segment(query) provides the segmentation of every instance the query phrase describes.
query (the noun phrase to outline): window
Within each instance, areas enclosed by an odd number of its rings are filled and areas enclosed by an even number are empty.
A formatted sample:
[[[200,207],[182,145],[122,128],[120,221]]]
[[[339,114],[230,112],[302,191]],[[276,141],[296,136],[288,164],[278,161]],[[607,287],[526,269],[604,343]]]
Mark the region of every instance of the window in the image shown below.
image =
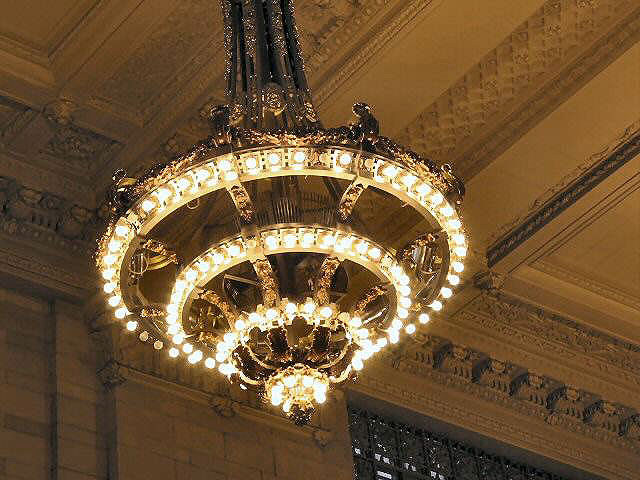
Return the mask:
[[[412,427],[388,420],[354,407],[349,407],[350,427],[355,467],[355,480],[563,480],[562,478],[527,465],[520,464],[503,457],[492,455],[468,445],[451,440],[442,435]]]

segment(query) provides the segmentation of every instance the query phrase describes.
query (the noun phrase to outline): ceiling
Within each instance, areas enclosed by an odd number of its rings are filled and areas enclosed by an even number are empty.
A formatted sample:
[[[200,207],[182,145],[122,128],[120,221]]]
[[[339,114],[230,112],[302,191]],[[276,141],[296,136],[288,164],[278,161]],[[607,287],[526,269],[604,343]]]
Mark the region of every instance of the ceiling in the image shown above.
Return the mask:
[[[452,162],[468,184],[464,211],[474,257],[467,281],[488,265],[503,276],[508,293],[626,339],[640,343],[640,159],[637,154],[640,119],[640,8],[635,0],[496,0],[489,2],[435,0],[297,0],[297,12],[307,69],[321,116],[327,126],[349,122],[351,104],[362,99],[372,105],[384,132],[439,162]],[[58,1],[28,0],[4,7],[0,25],[0,168],[4,234],[16,257],[42,251],[50,264],[75,265],[99,229],[100,205],[112,172],[121,166],[133,172],[172,156],[209,133],[200,113],[204,105],[223,101],[223,56],[218,2],[210,0],[171,0]]]

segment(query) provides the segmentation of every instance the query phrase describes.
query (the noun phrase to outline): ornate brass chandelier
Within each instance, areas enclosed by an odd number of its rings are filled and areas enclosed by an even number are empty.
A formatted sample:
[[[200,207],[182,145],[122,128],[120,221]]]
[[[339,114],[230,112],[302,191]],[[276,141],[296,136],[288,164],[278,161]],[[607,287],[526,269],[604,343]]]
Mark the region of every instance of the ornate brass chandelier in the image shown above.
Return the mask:
[[[118,171],[112,193],[112,218],[99,245],[97,259],[108,301],[118,319],[142,341],[200,368],[215,369],[243,388],[255,388],[299,425],[308,422],[317,404],[323,403],[332,385],[349,380],[377,352],[429,321],[429,313],[440,311],[460,280],[467,243],[458,211],[465,189],[447,165],[440,167],[378,134],[378,123],[365,103],[354,104],[355,123],[340,128],[322,128],[313,105],[304,72],[293,14],[293,0],[222,0],[227,58],[228,104],[210,109],[211,136],[180,157],[154,167],[135,180]],[[390,237],[385,220],[392,210],[406,227],[400,237]]]

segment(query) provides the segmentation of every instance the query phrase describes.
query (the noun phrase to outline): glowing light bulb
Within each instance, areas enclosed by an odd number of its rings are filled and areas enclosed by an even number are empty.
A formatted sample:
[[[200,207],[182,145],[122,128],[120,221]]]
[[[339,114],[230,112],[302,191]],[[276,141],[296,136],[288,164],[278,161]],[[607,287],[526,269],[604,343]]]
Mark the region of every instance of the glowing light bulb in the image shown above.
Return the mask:
[[[449,283],[454,286],[458,285],[460,283],[460,279],[459,276],[452,274],[451,274],[447,276]]]
[[[115,317],[118,319],[124,319],[128,314],[129,313],[126,307],[120,307],[122,308],[118,308],[115,312]]]
[[[224,176],[225,181],[230,182],[235,181],[238,177],[237,171],[231,170],[227,172],[226,172]]]
[[[462,246],[459,246],[454,249],[455,254],[460,257],[465,257],[467,253],[467,249],[466,248]]]
[[[379,259],[381,255],[381,250],[375,246],[368,251],[368,255],[373,259],[375,260]]]
[[[368,248],[368,244],[365,242],[359,242],[356,246],[356,250],[359,254],[363,255],[367,252]]]
[[[427,324],[430,320],[430,318],[428,314],[427,313],[423,313],[421,314],[420,314],[418,319],[421,324]]]
[[[278,315],[278,313],[276,309],[270,308],[265,313],[265,317],[268,319],[266,320],[273,321]]]
[[[128,331],[134,331],[136,330],[138,326],[138,322],[136,321],[129,321],[128,323],[127,321],[126,327]]]
[[[177,182],[177,185],[180,190],[185,190],[191,185],[191,181],[190,183],[189,179],[182,177],[184,178],[180,178]]]
[[[431,192],[431,187],[425,183],[419,183],[415,188],[416,192],[420,195],[425,195]]]
[[[320,313],[323,317],[328,319],[329,318],[332,316],[333,312],[332,308],[328,306],[327,306],[320,308]]]
[[[293,158],[295,163],[301,164],[302,163],[306,160],[306,153],[302,151],[296,151]]]
[[[442,287],[441,289],[441,293],[444,298],[449,298],[451,297],[453,293],[451,289],[447,287]]]
[[[290,411],[291,407],[291,400],[286,400],[283,405],[282,408],[285,413],[287,413]]]
[[[359,357],[354,357],[351,362],[354,369],[358,371],[363,369],[364,365],[362,359]]]
[[[103,257],[103,263],[108,266],[109,266],[113,265],[116,261],[117,260],[117,256],[113,254],[108,254]]]
[[[123,243],[115,239],[113,239],[109,242],[108,247],[109,251],[114,252],[118,251],[120,248],[122,244]]]
[[[105,280],[109,280],[115,275],[116,271],[115,269],[111,268],[110,268],[102,271],[102,276]]]
[[[285,235],[284,240],[285,247],[289,248],[293,248],[296,245],[297,241],[297,236],[294,234],[289,234]]]
[[[292,375],[290,375],[283,378],[283,382],[286,387],[291,388],[296,384],[296,380],[294,376]]]
[[[179,353],[179,351],[177,348],[173,347],[170,349],[169,350],[169,356],[173,358],[177,357]]]
[[[403,308],[398,308],[396,314],[397,312],[397,316],[401,319],[405,319],[407,318],[409,313],[408,310],[407,310]]]
[[[214,359],[209,357],[205,360],[205,362],[204,363],[207,369],[212,369],[215,367],[216,363]]]
[[[243,330],[245,327],[246,329],[246,323],[244,320],[240,319],[239,319],[235,322],[235,326],[236,330]]]
[[[143,210],[148,213],[156,207],[156,203],[151,200],[147,199],[143,201],[141,205],[142,210]]]
[[[220,362],[224,362],[227,358],[227,354],[224,352],[220,351],[216,353],[216,358],[215,356],[216,361]]]
[[[410,174],[406,174],[408,175],[403,176],[401,181],[407,188],[411,188],[416,182],[419,179],[415,176]]]
[[[305,388],[309,388],[313,386],[313,378],[310,376],[306,375],[302,377],[302,384]]]
[[[398,291],[401,295],[405,296],[409,296],[411,293],[411,288],[407,285],[401,285],[398,287]]]
[[[170,324],[167,329],[167,333],[170,335],[174,335],[178,333],[179,331],[179,326],[176,324]]]
[[[352,155],[349,153],[344,152],[339,158],[339,163],[344,166],[346,166],[350,164],[352,160]]]
[[[416,326],[413,324],[408,324],[405,328],[406,333],[408,334],[412,334],[416,332]]]
[[[456,261],[457,262],[452,262],[451,266],[453,270],[457,273],[459,273],[463,271],[464,269],[464,264],[460,262]]]
[[[443,306],[441,302],[438,300],[434,300],[430,305],[431,308],[435,311],[439,311],[441,310]]]
[[[173,343],[178,345],[182,343],[184,340],[184,335],[180,333],[177,334],[172,337],[172,339]]]
[[[123,225],[117,225],[115,229],[115,234],[118,236],[123,237],[127,235],[129,231],[129,229],[127,226]]]
[[[454,210],[450,205],[446,205],[440,209],[441,214],[446,217],[449,217],[454,214]]]
[[[210,269],[210,263],[206,261],[200,261],[199,263],[198,261],[197,267],[201,272],[205,273],[209,271]]]
[[[272,405],[277,406],[279,406],[282,402],[283,401],[282,394],[277,394],[272,391],[271,396],[271,401]]]
[[[319,391],[314,391],[314,399],[320,404],[324,403],[326,401],[327,397],[326,398],[326,393]]]
[[[237,257],[241,255],[242,251],[240,246],[236,244],[232,244],[228,249],[229,255],[232,257]]]
[[[193,269],[191,269],[186,272],[185,277],[189,282],[194,282],[197,278],[197,272]]]
[[[103,288],[104,292],[108,294],[112,293],[115,289],[116,287],[116,283],[110,282],[112,283],[106,283]]]
[[[111,297],[110,297],[108,301],[109,305],[113,307],[115,307],[120,304],[121,298],[121,296],[119,295],[115,295]]]
[[[439,193],[436,193],[430,197],[430,202],[435,206],[436,206],[442,203],[444,199],[443,195],[442,194],[438,192]]]
[[[315,303],[312,301],[307,301],[303,306],[303,311],[307,314],[312,314],[316,307]]]
[[[247,168],[251,170],[256,169],[256,168],[258,164],[257,159],[254,157],[249,157],[245,159],[245,164]]]
[[[391,324],[391,327],[396,330],[399,330],[403,325],[402,321],[397,318],[394,318]]]
[[[297,305],[291,302],[289,302],[285,307],[285,312],[289,315],[291,316],[296,314],[297,312]]]
[[[223,263],[224,261],[224,256],[219,252],[215,252],[212,256],[213,262],[217,265],[219,265]]]
[[[171,195],[171,191],[166,188],[160,188],[156,193],[158,200],[162,203],[166,202],[166,201]]]
[[[303,234],[302,240],[303,246],[307,247],[314,243],[314,234],[310,232],[307,232]]]
[[[261,322],[262,318],[257,312],[253,312],[251,313],[250,313],[248,318],[251,323],[253,324],[257,324]]]
[[[388,165],[383,168],[382,173],[384,175],[390,178],[394,178],[398,173],[398,169],[392,165]]]
[[[156,340],[153,345],[154,349],[159,350],[163,348],[163,342],[159,340]]]
[[[399,303],[402,307],[407,309],[410,308],[410,307],[412,303],[410,298],[406,297],[400,297],[398,301],[399,301]]]
[[[278,247],[279,241],[278,237],[274,235],[270,235],[265,238],[265,243],[268,249],[275,249]]]
[[[354,316],[350,321],[350,325],[355,328],[359,328],[362,324],[362,321],[360,317]]]
[[[268,157],[269,163],[272,165],[278,165],[280,162],[280,155],[274,152],[274,153],[269,154]]]
[[[230,170],[232,167],[232,163],[227,159],[222,159],[218,161],[218,167],[221,171],[225,172]]]
[[[386,338],[384,337],[382,337],[377,340],[376,345],[381,348],[384,348],[387,344],[388,342]]]
[[[389,342],[393,344],[397,343],[399,340],[399,334],[397,330],[392,330],[391,332],[390,330],[388,334],[389,338]]]
[[[453,229],[457,229],[461,228],[462,224],[461,224],[460,220],[456,219],[452,219],[447,222],[449,227]]]
[[[452,235],[453,240],[456,244],[460,245],[464,245],[465,243],[465,238],[464,234],[460,233],[457,233]]]

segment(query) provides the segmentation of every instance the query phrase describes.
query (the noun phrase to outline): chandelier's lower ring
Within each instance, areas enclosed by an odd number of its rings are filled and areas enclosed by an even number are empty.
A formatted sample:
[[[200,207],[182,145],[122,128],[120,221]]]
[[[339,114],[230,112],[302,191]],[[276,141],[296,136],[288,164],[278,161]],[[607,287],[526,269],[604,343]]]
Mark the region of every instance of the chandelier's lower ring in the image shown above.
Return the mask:
[[[198,291],[214,278],[234,266],[243,262],[263,258],[267,254],[308,252],[330,254],[342,260],[347,259],[362,266],[375,274],[388,284],[387,295],[389,303],[389,311],[385,322],[378,322],[378,328],[389,330],[389,340],[395,344],[406,319],[417,314],[409,310],[413,302],[411,286],[416,280],[408,275],[405,270],[392,253],[363,236],[335,228],[312,226],[289,226],[268,227],[258,230],[251,236],[239,235],[212,246],[182,269],[174,285],[167,311],[166,321],[168,325],[167,332],[171,337],[174,344],[179,345],[183,343],[187,335],[182,326],[191,303]],[[231,367],[222,367],[223,373],[233,373]],[[200,348],[206,351],[207,347],[201,344]],[[375,332],[369,332],[372,338]]]

